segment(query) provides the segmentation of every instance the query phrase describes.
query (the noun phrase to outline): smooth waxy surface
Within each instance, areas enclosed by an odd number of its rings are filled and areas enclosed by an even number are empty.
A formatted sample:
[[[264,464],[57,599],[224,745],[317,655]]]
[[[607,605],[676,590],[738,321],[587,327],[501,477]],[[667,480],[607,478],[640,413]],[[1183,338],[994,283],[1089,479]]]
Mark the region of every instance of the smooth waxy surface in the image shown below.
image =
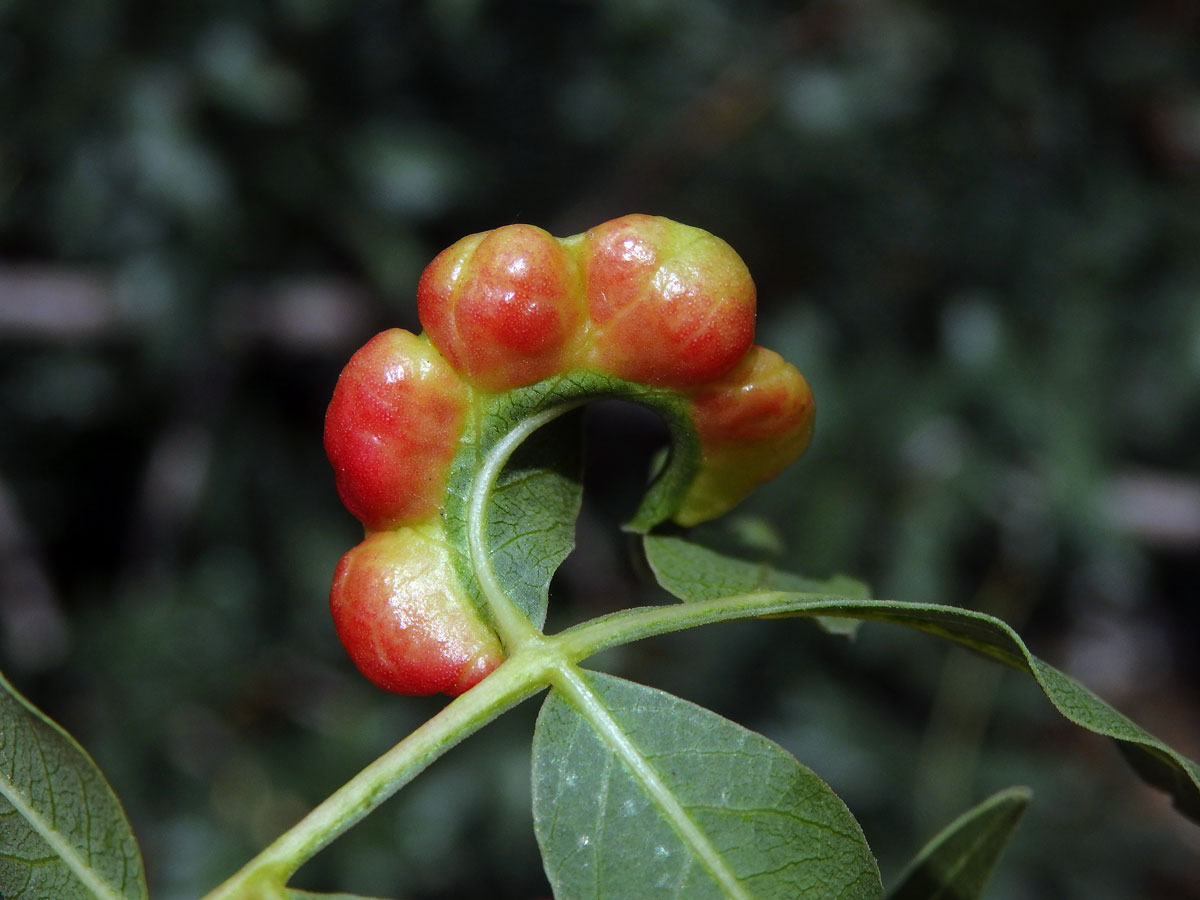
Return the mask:
[[[600,225],[585,234],[579,250],[587,286],[588,311],[592,321],[592,363],[603,372],[643,383],[686,388],[721,376],[736,364],[752,344],[757,294],[746,266],[729,245],[705,231],[658,217],[632,214]]]
[[[435,529],[403,529],[372,534],[341,558],[331,587],[330,606],[340,639],[358,668],[370,681],[387,690],[403,694],[462,693],[492,671],[504,659],[499,641],[458,587],[449,547]]]
[[[723,514],[760,484],[775,477],[806,450],[812,438],[815,408],[811,390],[799,371],[774,352],[755,345],[728,375],[692,393],[691,415],[701,442],[701,467],[675,519],[682,525],[693,525]]]
[[[692,416],[702,441],[709,443],[723,442],[738,443],[777,441],[786,443],[798,456],[811,440],[815,407],[810,387],[797,369],[772,350],[755,345],[729,374],[714,383],[700,387],[692,393],[693,409]]]
[[[334,469],[338,493],[347,509],[371,531],[420,522],[435,514],[442,502],[446,477],[467,410],[467,389],[453,368],[425,340],[399,328],[380,333],[354,354],[338,380],[325,420],[325,448]]]
[[[458,370],[485,389],[500,391],[526,385],[575,367],[583,336],[585,312],[577,263],[556,238],[531,225],[512,225],[466,237],[439,254],[423,273],[418,288],[418,308],[422,324],[436,346]]]

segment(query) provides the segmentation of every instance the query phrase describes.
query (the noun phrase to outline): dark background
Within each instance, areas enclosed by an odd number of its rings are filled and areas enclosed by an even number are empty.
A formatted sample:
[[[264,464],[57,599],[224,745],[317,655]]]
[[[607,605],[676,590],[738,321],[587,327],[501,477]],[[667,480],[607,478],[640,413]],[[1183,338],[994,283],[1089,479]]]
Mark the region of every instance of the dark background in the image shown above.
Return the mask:
[[[377,329],[417,326],[413,290],[424,263],[460,235],[522,220],[564,236],[628,211],[659,213],[714,231],[743,254],[760,288],[759,338],[804,370],[818,395],[818,435],[807,458],[731,516],[722,534],[814,575],[856,573],[884,597],[975,606],[1011,620],[1034,649],[1194,758],[1200,757],[1197,709],[1200,524],[1200,6],[1187,0],[1113,3],[675,0],[546,3],[197,0],[187,3],[0,0],[0,664],[17,685],[80,738],[115,784],[142,841],[155,900],[195,899],[444,701],[385,696],[354,673],[329,626],[325,592],[335,561],[360,533],[338,504],[320,444],[323,411],[342,363]],[[849,645],[797,622],[750,623],[652,641],[608,655],[602,665],[709,705],[780,741],[830,782],[860,818],[889,883],[910,853],[952,816],[1000,786],[1031,784],[1036,798],[988,896],[998,899],[1200,897],[1199,834],[1127,771],[1109,743],[1065,725],[1026,679],[950,652],[933,639],[871,624]],[[546,896],[527,809],[531,702],[458,749],[301,872],[301,885],[411,898]],[[552,623],[655,600],[616,525],[630,513],[659,428],[627,407],[601,407],[590,431],[631,452],[594,450],[578,550],[552,586]]]

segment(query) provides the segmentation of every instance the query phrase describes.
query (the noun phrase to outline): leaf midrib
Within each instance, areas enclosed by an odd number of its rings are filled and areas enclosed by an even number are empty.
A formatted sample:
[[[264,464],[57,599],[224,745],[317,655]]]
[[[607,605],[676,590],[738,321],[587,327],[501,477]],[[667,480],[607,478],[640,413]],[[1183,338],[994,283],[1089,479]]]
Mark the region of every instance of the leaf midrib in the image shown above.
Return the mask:
[[[74,846],[65,840],[56,829],[26,802],[20,789],[10,777],[0,778],[0,793],[26,821],[83,885],[89,889],[100,900],[124,900],[124,896],[117,892],[84,861]],[[41,741],[38,746],[41,753]]]
[[[709,874],[731,900],[753,900],[720,853],[712,844],[653,766],[631,741],[609,710],[586,681],[578,667],[564,664],[555,674],[554,685],[592,727],[598,735],[623,762],[685,845],[689,847]]]

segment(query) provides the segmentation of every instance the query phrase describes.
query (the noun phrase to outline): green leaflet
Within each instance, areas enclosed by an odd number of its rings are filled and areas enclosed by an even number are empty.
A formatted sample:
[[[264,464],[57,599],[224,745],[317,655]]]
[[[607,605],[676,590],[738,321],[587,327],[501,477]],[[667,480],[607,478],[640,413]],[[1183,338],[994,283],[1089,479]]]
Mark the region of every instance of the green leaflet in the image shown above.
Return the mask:
[[[977,900],[981,895],[995,865],[1031,799],[1031,792],[1026,788],[1017,787],[998,792],[962,815],[936,835],[920,852],[887,896],[889,900]]]
[[[837,575],[825,580],[814,579],[780,570],[765,562],[753,562],[727,555],[676,536],[648,535],[643,539],[647,560],[660,586],[681,600],[692,602],[760,592],[775,592],[819,594],[862,600],[869,599],[869,591],[865,584],[847,576]]]
[[[1143,780],[1169,793],[1182,814],[1200,824],[1200,767],[1132,722],[1070,677],[1034,656],[1011,627],[994,617],[962,608],[892,601],[866,600],[837,596],[833,586],[804,594],[759,590],[725,598],[711,598],[728,559],[729,571],[736,573],[744,562],[721,557],[712,551],[676,537],[646,536],[646,554],[661,586],[684,601],[719,605],[728,600],[728,619],[758,615],[828,615],[888,622],[935,634],[1031,674],[1054,707],[1072,723],[1118,742],[1117,746]],[[704,572],[705,584],[694,584],[695,572]]]
[[[870,593],[866,583],[840,574],[822,582],[777,569],[766,562],[753,562],[728,556],[690,543],[686,546],[696,549],[688,557],[688,568],[684,571],[669,569],[659,572],[655,564],[655,556],[650,556],[649,563],[661,585],[676,596],[689,601],[703,600],[761,591],[779,591],[830,594],[858,599],[869,599]],[[859,624],[857,620],[843,617],[815,616],[815,620],[826,632],[852,637]],[[648,548],[651,541],[666,540],[658,537],[646,538]]]
[[[582,489],[580,474],[582,466],[581,411],[572,411],[535,432],[516,451],[501,474],[488,502],[487,539],[493,568],[509,596],[538,629],[544,624],[548,601],[548,587],[554,572],[574,547],[575,522],[580,508]]]
[[[573,373],[498,395],[483,395],[451,466],[443,517],[448,538],[457,550],[457,568],[461,581],[474,597],[480,609],[486,609],[471,567],[467,536],[468,511],[479,474],[491,454],[509,434],[535,416],[557,408],[567,411],[591,399],[616,398],[642,403],[658,411],[667,422],[672,434],[672,452],[666,465],[650,487],[629,528],[642,532],[670,517],[678,507],[699,466],[699,446],[683,400],[672,392],[592,373]],[[575,521],[581,501],[581,424],[578,413],[571,412],[536,431],[515,451],[487,500],[487,539],[493,567],[504,590],[537,628],[545,622],[549,578],[573,548]]]
[[[30,704],[0,675],[0,895],[7,900],[26,900],[92,898],[99,900],[143,900],[147,895],[141,856],[127,820],[111,788],[87,753],[57,725]]]
[[[689,900],[794,900],[798,897],[848,900],[877,898],[883,893],[874,859],[855,819],[827,785],[784,750],[763,737],[709,711],[652,688],[589,672],[552,691],[539,716],[534,739],[533,787],[535,830],[557,900],[645,900],[648,896]]]

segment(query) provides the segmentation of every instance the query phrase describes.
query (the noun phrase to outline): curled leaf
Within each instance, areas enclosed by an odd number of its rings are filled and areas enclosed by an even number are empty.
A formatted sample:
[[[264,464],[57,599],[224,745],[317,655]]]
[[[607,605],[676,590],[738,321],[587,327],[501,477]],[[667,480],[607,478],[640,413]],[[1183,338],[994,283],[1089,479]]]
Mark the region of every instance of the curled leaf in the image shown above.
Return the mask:
[[[1031,675],[1056,710],[1076,725],[1114,740],[1122,754],[1144,781],[1170,794],[1179,812],[1200,824],[1200,766],[1136,725],[1075,680],[1032,654],[1011,626],[989,615],[957,607],[837,596],[825,588],[814,592],[796,593],[755,587],[724,598],[714,596],[722,583],[735,583],[745,563],[676,537],[648,536],[645,540],[645,551],[660,585],[684,601],[728,606],[728,618],[774,615],[834,616],[894,623],[937,635]],[[704,587],[694,588],[696,571],[704,573]]]

